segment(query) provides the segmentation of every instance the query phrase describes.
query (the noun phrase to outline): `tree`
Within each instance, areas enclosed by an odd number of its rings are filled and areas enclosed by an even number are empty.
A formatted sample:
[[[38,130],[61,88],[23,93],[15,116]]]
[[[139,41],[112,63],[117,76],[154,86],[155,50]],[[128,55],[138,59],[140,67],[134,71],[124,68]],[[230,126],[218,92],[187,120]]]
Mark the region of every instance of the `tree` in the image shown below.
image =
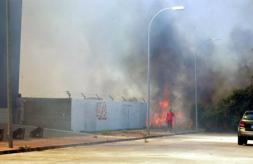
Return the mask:
[[[245,111],[249,110],[253,110],[253,84],[250,85],[245,88],[241,89],[236,89],[228,96],[222,99],[216,104],[200,104],[199,107],[199,122],[202,127],[208,130],[236,130],[238,125],[238,123],[242,116]]]

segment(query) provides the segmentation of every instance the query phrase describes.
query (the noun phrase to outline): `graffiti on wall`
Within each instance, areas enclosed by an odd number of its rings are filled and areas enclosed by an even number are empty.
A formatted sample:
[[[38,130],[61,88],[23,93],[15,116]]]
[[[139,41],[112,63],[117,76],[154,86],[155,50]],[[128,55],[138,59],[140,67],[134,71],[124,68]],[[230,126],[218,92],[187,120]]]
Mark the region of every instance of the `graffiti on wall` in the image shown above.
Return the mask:
[[[97,105],[96,112],[96,116],[98,120],[107,120],[107,111],[106,102],[98,102]]]

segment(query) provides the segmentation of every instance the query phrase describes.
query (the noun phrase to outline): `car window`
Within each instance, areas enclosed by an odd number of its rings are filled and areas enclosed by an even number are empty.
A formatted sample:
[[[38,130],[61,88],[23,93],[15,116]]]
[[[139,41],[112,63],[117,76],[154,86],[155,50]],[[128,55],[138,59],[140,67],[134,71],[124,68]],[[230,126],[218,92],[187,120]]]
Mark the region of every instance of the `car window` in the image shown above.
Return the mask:
[[[253,120],[253,113],[246,113],[243,117],[243,119],[249,120]]]

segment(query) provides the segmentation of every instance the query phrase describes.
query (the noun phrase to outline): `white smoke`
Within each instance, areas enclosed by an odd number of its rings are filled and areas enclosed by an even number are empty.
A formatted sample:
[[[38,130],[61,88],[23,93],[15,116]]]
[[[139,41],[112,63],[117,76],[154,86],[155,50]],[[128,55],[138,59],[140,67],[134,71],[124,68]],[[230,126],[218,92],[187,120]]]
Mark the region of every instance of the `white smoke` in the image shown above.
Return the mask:
[[[25,96],[56,97],[65,97],[66,89],[78,96],[82,92],[86,94],[92,94],[132,97],[145,97],[146,80],[147,42],[147,24],[153,14],[161,8],[179,4],[185,6],[185,11],[163,13],[168,16],[168,22],[160,21],[161,25],[169,25],[178,33],[174,36],[179,41],[183,58],[192,63],[193,53],[199,53],[200,67],[204,65],[209,67],[203,69],[199,72],[200,78],[200,92],[217,95],[221,94],[230,87],[237,87],[245,83],[237,82],[241,59],[240,54],[233,47],[235,38],[231,38],[231,33],[237,29],[244,31],[253,31],[252,21],[250,17],[253,6],[251,0],[222,0],[173,0],[169,1],[161,0],[125,0],[109,0],[105,1],[95,0],[45,0],[41,1],[29,0],[23,0],[22,36],[21,57],[20,92]],[[192,74],[192,64],[181,69],[182,77],[178,76],[176,80],[181,85],[186,85],[181,79],[187,80],[186,74]],[[207,43],[203,48],[197,48],[203,41],[212,37],[221,39],[220,41]],[[174,89],[176,94],[182,93],[182,87],[177,86],[180,90]],[[160,86],[152,86],[153,91],[158,91]],[[212,83],[213,81],[225,81],[221,84]],[[212,88],[219,87],[223,89],[215,89],[216,91],[211,93]],[[171,63],[174,58],[169,58]],[[214,75],[218,77],[208,77]]]

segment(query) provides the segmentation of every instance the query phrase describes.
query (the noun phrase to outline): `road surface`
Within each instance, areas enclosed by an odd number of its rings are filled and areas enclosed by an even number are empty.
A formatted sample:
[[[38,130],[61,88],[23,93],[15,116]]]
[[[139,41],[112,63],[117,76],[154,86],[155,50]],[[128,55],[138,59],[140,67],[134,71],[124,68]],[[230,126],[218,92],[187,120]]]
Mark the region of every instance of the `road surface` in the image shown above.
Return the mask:
[[[253,142],[250,141],[248,146],[238,146],[237,141],[236,134],[191,134],[187,135],[179,135],[160,138],[150,139],[145,144],[144,140],[133,141],[117,143],[111,143],[98,145],[77,147],[57,149],[39,152],[20,153],[16,154],[2,155],[0,157],[0,163],[78,163],[183,163],[181,164],[190,163],[222,163],[226,164],[237,163],[253,163]]]

